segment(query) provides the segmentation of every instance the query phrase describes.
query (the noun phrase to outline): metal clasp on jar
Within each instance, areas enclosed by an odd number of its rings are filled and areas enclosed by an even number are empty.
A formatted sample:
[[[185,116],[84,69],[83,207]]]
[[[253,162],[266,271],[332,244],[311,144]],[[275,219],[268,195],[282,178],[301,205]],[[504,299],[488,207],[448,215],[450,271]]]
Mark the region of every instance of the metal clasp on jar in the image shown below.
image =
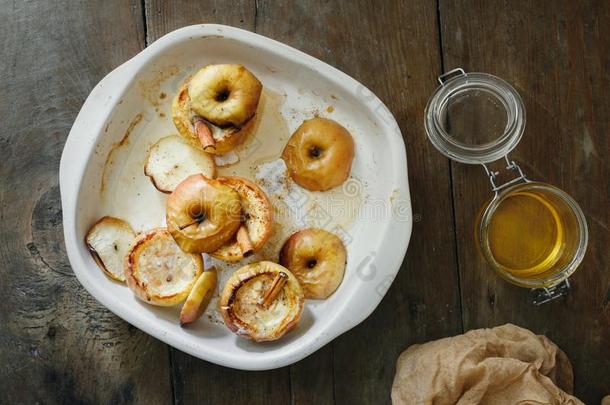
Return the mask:
[[[508,156],[507,154],[504,158],[506,165],[506,169],[516,172],[518,176],[511,180],[507,182],[500,185],[496,185],[497,176],[501,173],[498,171],[494,171],[489,168],[485,163],[481,164],[483,167],[488,177],[492,187],[492,192],[497,196],[500,191],[515,184],[522,183],[520,182],[527,183],[531,182],[527,178],[518,164],[514,160],[509,160]]]

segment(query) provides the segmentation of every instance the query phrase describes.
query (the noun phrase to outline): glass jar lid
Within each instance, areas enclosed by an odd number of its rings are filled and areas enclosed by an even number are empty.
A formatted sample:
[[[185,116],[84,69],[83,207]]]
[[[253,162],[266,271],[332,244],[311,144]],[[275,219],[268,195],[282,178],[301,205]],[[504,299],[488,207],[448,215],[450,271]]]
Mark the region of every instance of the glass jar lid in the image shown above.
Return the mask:
[[[497,160],[507,155],[520,141],[525,125],[525,111],[522,99],[513,87],[501,79],[492,75],[481,73],[466,73],[460,67],[438,77],[440,85],[427,103],[425,115],[425,126],[428,137],[434,146],[443,154],[453,160],[469,164],[483,164]]]

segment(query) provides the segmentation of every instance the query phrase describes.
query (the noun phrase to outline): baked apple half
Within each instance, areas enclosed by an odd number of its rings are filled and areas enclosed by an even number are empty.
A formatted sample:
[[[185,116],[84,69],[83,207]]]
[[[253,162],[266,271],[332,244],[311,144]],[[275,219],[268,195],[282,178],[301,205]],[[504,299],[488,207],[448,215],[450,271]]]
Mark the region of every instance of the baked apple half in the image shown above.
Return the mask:
[[[304,295],[298,281],[289,270],[278,264],[267,261],[263,261],[247,265],[234,272],[225,285],[219,303],[221,313],[228,328],[239,336],[259,342],[277,340],[290,331],[297,325],[303,309]]]
[[[194,147],[181,137],[177,135],[173,135],[161,139],[150,148],[146,161],[144,170],[156,189],[164,193],[169,193],[173,192],[177,185],[190,175],[200,173],[209,178],[214,178],[216,174],[216,165],[213,157],[199,149]]]
[[[318,117],[304,121],[289,139],[282,153],[282,158],[286,163],[291,178],[300,186],[311,191],[325,191],[341,185],[349,176],[355,152],[355,145],[350,132],[334,120]]]
[[[234,238],[210,255],[216,258],[228,262],[236,262],[260,250],[271,235],[273,227],[273,208],[266,195],[257,185],[243,178],[237,177],[224,177],[216,179],[221,183],[226,185],[237,191],[240,197],[242,209],[241,219],[242,223]]]
[[[291,270],[300,283],[304,291],[306,298],[319,299],[326,299],[337,289],[343,280],[347,258],[347,252],[340,238],[334,234],[324,230],[315,228],[308,228],[296,232],[290,236],[283,246],[280,253],[280,264]]]
[[[230,64],[218,64],[204,67],[182,85],[173,101],[172,110],[173,121],[180,134],[191,143],[209,153],[216,154],[224,154],[238,146],[253,131],[256,121],[256,113],[262,90],[262,84],[251,72],[242,65]]]
[[[230,187],[214,179],[207,178],[199,173],[188,177],[177,186],[167,200],[166,220],[168,229],[182,250],[191,253],[207,253],[214,252],[231,239],[241,225],[241,201],[238,193]]]
[[[128,223],[121,219],[109,216],[105,216],[96,222],[87,233],[86,238],[86,244],[95,261],[108,277],[121,282],[125,281],[123,262],[131,244],[135,238],[136,234]]]
[[[138,298],[150,304],[160,306],[173,306],[185,300],[191,291],[197,279],[204,270],[204,263],[201,255],[187,253],[181,250],[168,231],[164,228],[157,228],[139,235],[134,241],[125,257],[124,268],[127,285]]]

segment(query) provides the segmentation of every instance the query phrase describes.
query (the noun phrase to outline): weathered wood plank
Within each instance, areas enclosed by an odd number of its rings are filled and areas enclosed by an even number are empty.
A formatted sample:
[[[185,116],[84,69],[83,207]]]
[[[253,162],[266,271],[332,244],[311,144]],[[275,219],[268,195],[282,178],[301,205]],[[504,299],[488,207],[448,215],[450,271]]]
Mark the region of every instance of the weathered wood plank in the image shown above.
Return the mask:
[[[255,27],[255,21],[256,5],[254,0],[240,0],[229,2],[221,0],[208,0],[204,1],[188,0],[173,1],[151,0],[145,0],[145,12],[147,24],[147,45],[165,34],[179,28],[190,25],[208,23],[224,24],[254,31]]]
[[[610,362],[610,271],[610,230],[610,181],[608,159],[610,124],[610,103],[607,96],[610,80],[607,69],[610,64],[610,4],[606,1],[557,1],[551,5],[541,2],[517,1],[442,1],[440,5],[444,62],[447,70],[459,66],[471,71],[482,71],[497,75],[512,83],[524,98],[528,121],[523,140],[512,154],[531,178],[553,184],[565,190],[579,202],[587,217],[590,233],[589,249],[581,269],[571,278],[573,287],[568,298],[540,307],[532,307],[527,290],[511,286],[495,276],[476,253],[472,236],[474,219],[480,206],[490,195],[487,181],[480,168],[453,164],[454,193],[465,329],[494,325],[511,322],[548,336],[566,351],[574,365],[576,394],[587,403],[599,403],[601,396],[610,392],[608,369]]]
[[[112,1],[108,2],[70,1],[42,2],[1,1],[0,6],[0,29],[2,62],[0,68],[0,115],[4,117],[0,132],[0,149],[3,159],[0,169],[0,259],[2,266],[0,278],[0,403],[165,403],[171,399],[168,353],[165,345],[123,322],[100,305],[79,285],[69,265],[64,248],[58,178],[59,161],[67,134],[84,100],[100,78],[144,47],[142,12],[139,2]]]
[[[288,368],[264,372],[245,372],[219,366],[197,359],[179,351],[172,349],[172,376],[176,403],[193,404],[207,403],[212,404],[225,404],[246,403],[253,404],[286,403],[290,401],[290,377]],[[168,2],[153,0],[147,0],[145,4],[147,20],[147,41],[151,43],[169,31],[192,24],[213,23],[225,24],[247,29],[255,30],[255,1],[241,1],[236,3],[221,1],[182,1]]]
[[[257,32],[289,44],[333,65],[356,78],[377,94],[392,110],[399,122],[407,144],[413,208],[416,220],[408,254],[402,269],[380,306],[364,323],[332,343],[334,371],[335,398],[338,403],[388,403],[397,355],[410,344],[461,332],[461,327],[448,164],[427,142],[422,125],[423,111],[428,96],[434,88],[440,68],[435,4],[431,2],[327,2],[321,1],[275,2],[259,1]],[[307,384],[297,385],[293,378],[293,399],[302,398],[304,403],[333,379],[326,375],[327,359],[323,353],[305,366],[313,386]],[[316,372],[323,373],[324,379],[317,379]],[[371,286],[374,290],[385,286]]]
[[[332,342],[301,361],[290,366],[290,370],[291,394],[292,404],[317,404],[321,405],[328,404],[333,404],[335,401],[334,384],[333,345]]]
[[[173,359],[173,375],[175,398],[176,404],[286,404],[290,402],[290,385],[288,368],[258,372],[244,371],[227,368],[203,361],[174,349],[172,353]]]

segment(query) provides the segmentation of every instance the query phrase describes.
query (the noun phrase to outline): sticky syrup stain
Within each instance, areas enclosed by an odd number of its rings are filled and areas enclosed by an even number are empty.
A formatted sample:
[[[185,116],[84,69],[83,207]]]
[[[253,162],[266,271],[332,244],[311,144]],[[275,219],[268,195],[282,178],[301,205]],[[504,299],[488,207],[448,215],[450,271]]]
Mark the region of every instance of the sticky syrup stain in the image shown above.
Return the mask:
[[[103,169],[101,183],[100,188],[100,192],[104,192],[106,184],[106,179],[107,171],[108,167],[114,163],[114,155],[116,151],[123,146],[129,143],[129,138],[136,126],[139,125],[143,117],[143,113],[138,113],[132,120],[129,125],[122,137],[120,141],[115,143],[111,148],[106,158]],[[105,131],[107,132],[110,123],[108,123]]]
[[[130,123],[121,140],[115,147],[119,147],[124,145],[128,143],[129,142],[129,138],[133,131],[136,126],[142,121],[143,115],[142,113],[138,113],[132,120]]]

